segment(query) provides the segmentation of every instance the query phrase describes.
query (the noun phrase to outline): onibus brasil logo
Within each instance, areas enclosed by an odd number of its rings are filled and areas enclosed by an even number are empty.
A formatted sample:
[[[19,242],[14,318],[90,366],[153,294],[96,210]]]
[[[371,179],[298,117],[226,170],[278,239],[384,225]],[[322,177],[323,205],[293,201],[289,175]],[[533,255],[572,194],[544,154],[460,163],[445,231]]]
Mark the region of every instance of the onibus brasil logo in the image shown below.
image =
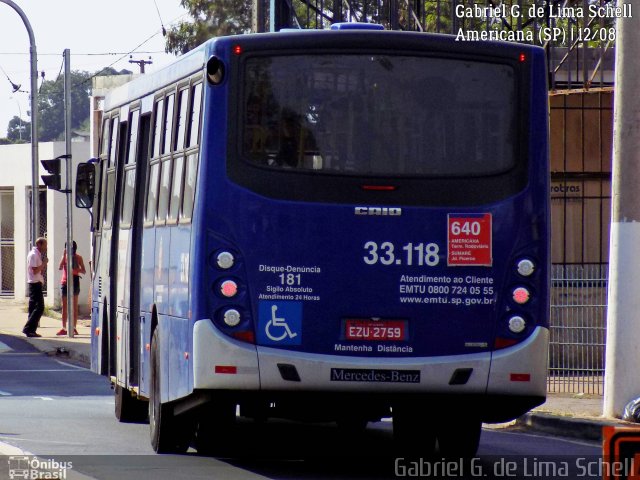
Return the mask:
[[[9,472],[9,477],[11,480],[16,479],[41,480],[63,480],[67,479],[67,472],[73,468],[72,462],[60,462],[53,459],[40,459],[34,456],[8,456]]]

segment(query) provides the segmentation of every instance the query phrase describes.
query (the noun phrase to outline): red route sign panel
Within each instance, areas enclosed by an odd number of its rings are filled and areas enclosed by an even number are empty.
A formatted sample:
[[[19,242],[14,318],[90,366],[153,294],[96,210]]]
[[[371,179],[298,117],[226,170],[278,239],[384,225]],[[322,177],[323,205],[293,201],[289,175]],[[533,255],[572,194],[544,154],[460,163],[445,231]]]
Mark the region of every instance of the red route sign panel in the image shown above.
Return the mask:
[[[448,254],[447,258],[448,266],[492,266],[492,216],[488,213],[481,214],[448,214]]]

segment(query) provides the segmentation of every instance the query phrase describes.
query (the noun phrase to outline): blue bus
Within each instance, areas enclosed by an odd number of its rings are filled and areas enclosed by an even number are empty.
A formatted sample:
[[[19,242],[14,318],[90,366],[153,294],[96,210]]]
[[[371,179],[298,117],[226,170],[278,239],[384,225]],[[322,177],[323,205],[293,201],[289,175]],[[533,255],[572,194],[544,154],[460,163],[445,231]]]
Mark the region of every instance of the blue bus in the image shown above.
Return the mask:
[[[239,416],[336,421],[341,428],[362,429],[370,422],[393,416],[394,438],[403,446],[421,438],[420,451],[472,456],[477,450],[482,423],[512,420],[545,401],[549,304],[549,194],[547,77],[544,50],[532,46],[494,42],[458,42],[451,36],[379,30],[370,26],[339,26],[327,31],[292,31],[211,39],[163,70],[140,77],[112,91],[104,101],[99,158],[80,167],[77,203],[94,208],[94,271],[92,298],[92,368],[115,384],[116,416],[123,421],[149,416],[152,447],[158,452],[180,452],[192,445],[199,451],[213,451]]]

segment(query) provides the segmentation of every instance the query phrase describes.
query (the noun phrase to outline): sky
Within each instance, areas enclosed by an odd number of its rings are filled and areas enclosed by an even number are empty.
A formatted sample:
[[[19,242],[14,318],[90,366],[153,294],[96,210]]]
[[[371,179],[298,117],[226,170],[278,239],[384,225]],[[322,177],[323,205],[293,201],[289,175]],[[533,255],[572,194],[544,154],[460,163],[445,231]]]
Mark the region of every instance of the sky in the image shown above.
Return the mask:
[[[173,61],[175,57],[164,52],[165,41],[162,35],[162,23],[167,29],[176,23],[190,18],[178,0],[101,0],[13,0],[25,13],[33,30],[38,54],[38,73],[45,71],[45,80],[55,80],[61,72],[64,49],[71,49],[71,70],[84,70],[92,73],[110,65],[117,70],[127,69],[137,73],[139,69],[138,65],[128,63],[132,54],[134,60],[151,59],[154,63],[145,67],[147,72],[152,72]],[[13,116],[20,116],[25,120],[30,120],[26,113],[30,110],[30,45],[26,27],[18,13],[8,4],[0,3],[0,137],[6,136],[7,124]],[[22,86],[19,92],[15,93],[7,77],[14,83]]]

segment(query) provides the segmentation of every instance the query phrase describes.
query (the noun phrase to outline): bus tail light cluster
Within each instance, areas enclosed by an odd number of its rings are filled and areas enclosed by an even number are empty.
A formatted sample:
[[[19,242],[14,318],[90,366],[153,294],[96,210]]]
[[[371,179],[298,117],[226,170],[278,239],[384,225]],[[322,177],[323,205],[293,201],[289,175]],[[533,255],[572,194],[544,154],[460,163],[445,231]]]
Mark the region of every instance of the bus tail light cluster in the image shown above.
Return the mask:
[[[213,273],[213,283],[212,287],[214,295],[211,296],[211,305],[214,312],[213,319],[218,329],[227,335],[238,340],[249,343],[255,343],[255,335],[250,310],[246,304],[246,283],[243,279],[241,260],[231,249],[223,248],[212,252],[209,264]]]
[[[532,279],[536,270],[536,265],[530,258],[520,258],[515,263],[515,269],[517,273],[517,284],[510,290],[510,302],[511,306],[507,308],[508,312],[506,319],[506,335],[497,337],[494,345],[495,349],[500,349],[509,347],[518,343],[524,339],[522,335],[527,329],[527,310],[532,304],[534,300],[531,287],[525,284],[527,281]]]

